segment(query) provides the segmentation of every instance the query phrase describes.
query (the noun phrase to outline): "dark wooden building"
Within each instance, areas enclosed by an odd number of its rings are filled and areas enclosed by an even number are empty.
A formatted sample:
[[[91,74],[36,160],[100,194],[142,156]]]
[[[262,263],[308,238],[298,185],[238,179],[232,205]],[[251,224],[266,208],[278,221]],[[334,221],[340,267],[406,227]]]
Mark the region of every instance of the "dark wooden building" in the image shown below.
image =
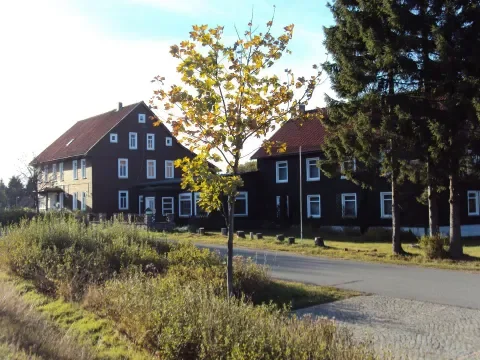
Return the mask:
[[[370,227],[391,227],[391,193],[390,184],[383,178],[374,179],[372,190],[362,188],[342,176],[343,166],[357,167],[355,160],[339,165],[337,175],[330,178],[323,174],[316,164],[322,157],[321,147],[326,135],[325,130],[318,119],[312,119],[301,122],[292,118],[271,137],[270,141],[287,145],[285,153],[273,151],[270,155],[261,147],[251,158],[257,160],[256,185],[257,191],[261,186],[261,194],[254,206],[261,208],[262,219],[281,224],[299,225],[301,216],[305,227],[327,226],[336,229],[351,228],[362,232]],[[417,234],[424,234],[428,227],[428,208],[417,200],[421,193],[421,188],[415,184],[407,183],[401,186],[399,193],[400,215],[401,223],[404,230],[411,230]],[[480,184],[476,178],[464,181],[461,192],[461,206],[462,232],[464,236],[480,235],[479,194]],[[448,232],[449,216],[448,194],[445,192],[440,195],[440,216],[441,232]]]

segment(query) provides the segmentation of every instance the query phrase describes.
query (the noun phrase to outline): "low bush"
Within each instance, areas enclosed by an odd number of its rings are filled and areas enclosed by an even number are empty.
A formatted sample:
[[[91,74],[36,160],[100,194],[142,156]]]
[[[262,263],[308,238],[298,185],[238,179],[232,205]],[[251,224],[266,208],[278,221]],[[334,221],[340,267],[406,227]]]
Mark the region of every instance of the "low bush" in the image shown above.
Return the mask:
[[[80,299],[87,284],[100,283],[110,278],[121,270],[135,265],[153,272],[162,272],[166,266],[166,260],[163,254],[168,248],[167,244],[158,245],[151,235],[132,226],[114,223],[90,227],[77,222],[71,217],[49,215],[43,219],[39,218],[29,222],[23,220],[19,225],[10,227],[9,233],[0,244],[3,256],[3,263],[14,273],[24,278],[33,280],[37,288],[45,292],[55,293],[70,299]]]
[[[21,220],[26,219],[32,219],[36,214],[35,209],[25,208],[14,208],[12,209],[0,210],[0,227],[20,223]]]
[[[448,243],[448,239],[440,235],[434,236],[424,236],[420,239],[419,244],[424,253],[424,256],[429,259],[443,259],[447,257],[448,253],[446,247]]]
[[[371,227],[359,238],[364,242],[392,242],[392,230],[389,228],[375,227]],[[401,241],[405,243],[416,243],[418,239],[417,240],[417,236],[410,231],[405,231],[401,230],[400,235]]]
[[[87,305],[103,315],[114,319],[128,336],[157,354],[162,359],[324,359],[369,359],[374,357],[369,348],[355,343],[347,331],[336,328],[332,322],[324,319],[299,319],[288,312],[271,305],[254,306],[243,299],[227,299],[223,296],[217,296],[215,289],[205,283],[192,282],[184,286],[178,286],[176,278],[169,273],[164,277],[151,278],[138,272],[125,277],[108,281],[105,285],[92,290],[87,299]]]

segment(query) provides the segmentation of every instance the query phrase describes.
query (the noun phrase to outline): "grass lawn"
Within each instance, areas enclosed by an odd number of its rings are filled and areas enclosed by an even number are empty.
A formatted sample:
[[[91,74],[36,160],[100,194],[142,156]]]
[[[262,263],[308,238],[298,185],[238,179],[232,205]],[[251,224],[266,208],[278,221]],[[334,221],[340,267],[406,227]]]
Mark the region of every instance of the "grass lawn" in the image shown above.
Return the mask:
[[[421,249],[412,247],[410,242],[402,245],[409,255],[403,256],[392,256],[392,245],[387,242],[362,242],[360,237],[350,236],[330,235],[324,236],[326,248],[316,247],[312,238],[305,238],[301,242],[297,237],[294,244],[289,246],[287,238],[282,242],[277,241],[273,234],[264,233],[263,240],[250,240],[247,232],[245,240],[234,236],[234,242],[235,246],[266,250],[291,252],[306,255],[358,260],[370,262],[378,262],[405,265],[415,265],[427,267],[473,271],[480,271],[480,239],[465,239],[464,252],[466,256],[464,260],[454,261],[449,259],[439,260],[429,260],[424,257]],[[174,233],[165,235],[168,239],[184,241],[191,241],[196,243],[217,244],[226,245],[226,238],[218,232],[209,232],[204,236],[188,233]]]
[[[81,308],[78,304],[67,302],[61,299],[54,299],[38,293],[29,282],[10,276],[0,271],[0,359],[137,359],[147,359],[151,357],[143,350],[139,349],[130,341],[117,331],[114,322],[100,318],[94,314]]]

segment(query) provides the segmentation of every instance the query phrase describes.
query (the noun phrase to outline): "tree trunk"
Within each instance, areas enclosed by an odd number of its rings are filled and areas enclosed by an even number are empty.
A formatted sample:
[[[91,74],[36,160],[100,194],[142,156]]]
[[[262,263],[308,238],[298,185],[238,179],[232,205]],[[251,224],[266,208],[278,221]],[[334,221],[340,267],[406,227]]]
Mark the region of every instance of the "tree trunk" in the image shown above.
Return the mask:
[[[392,250],[395,255],[401,255],[405,253],[402,247],[400,235],[400,222],[399,217],[398,196],[397,183],[396,178],[392,177],[392,184],[391,182],[392,190]]]
[[[235,198],[229,196],[228,203],[228,230],[227,253],[227,297],[231,297],[234,295],[233,282],[233,245],[234,223],[234,208]]]
[[[461,238],[460,217],[459,199],[458,188],[458,175],[457,171],[452,171],[449,177],[450,199],[449,198],[450,208],[450,247],[449,251],[452,258],[459,258],[463,256],[463,246]]]
[[[392,139],[391,144],[391,156],[392,172],[391,179],[392,201],[392,246],[393,254],[397,255],[401,255],[406,254],[402,247],[400,233],[400,221],[398,201],[398,185],[397,181],[398,175],[398,163],[396,155],[396,149],[394,141]]]
[[[428,200],[429,222],[429,232],[430,236],[436,236],[440,233],[439,229],[438,210],[438,198],[437,187],[433,183],[431,171],[431,165],[429,161],[427,164],[427,182]]]

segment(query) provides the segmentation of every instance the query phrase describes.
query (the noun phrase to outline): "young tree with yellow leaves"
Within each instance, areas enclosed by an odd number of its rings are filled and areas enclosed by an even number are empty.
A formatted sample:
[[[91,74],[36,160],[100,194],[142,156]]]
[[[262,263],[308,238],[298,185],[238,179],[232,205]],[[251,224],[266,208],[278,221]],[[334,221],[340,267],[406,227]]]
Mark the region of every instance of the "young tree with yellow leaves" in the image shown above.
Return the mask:
[[[271,34],[273,19],[267,23],[265,32],[258,32],[251,21],[242,37],[237,31],[237,39],[229,46],[222,42],[224,27],[193,26],[189,39],[171,47],[171,55],[180,61],[177,70],[182,76],[184,86],[174,85],[165,90],[165,77],[157,76],[154,80],[159,86],[149,103],[153,109],[165,109],[170,115],[163,121],[171,125],[174,135],[179,137],[182,142],[198,155],[192,159],[186,158],[176,161],[175,166],[182,169],[182,188],[201,193],[198,205],[207,211],[222,210],[228,230],[227,281],[228,297],[233,295],[233,270],[232,266],[234,223],[234,207],[238,189],[243,184],[239,172],[239,166],[245,142],[252,137],[265,138],[268,133],[285,122],[292,116],[298,116],[298,106],[309,102],[320,78],[318,67],[314,65],[315,74],[307,79],[303,77],[296,78],[290,69],[285,70],[285,79],[281,80],[279,76],[274,74],[272,67],[283,55],[290,52],[287,47],[292,37],[294,25],[285,26],[283,33],[277,37]],[[263,144],[269,152],[274,147],[282,150],[281,144],[272,144],[264,140]],[[226,170],[224,174],[210,163],[215,163]],[[225,198],[227,205],[224,209]]]

